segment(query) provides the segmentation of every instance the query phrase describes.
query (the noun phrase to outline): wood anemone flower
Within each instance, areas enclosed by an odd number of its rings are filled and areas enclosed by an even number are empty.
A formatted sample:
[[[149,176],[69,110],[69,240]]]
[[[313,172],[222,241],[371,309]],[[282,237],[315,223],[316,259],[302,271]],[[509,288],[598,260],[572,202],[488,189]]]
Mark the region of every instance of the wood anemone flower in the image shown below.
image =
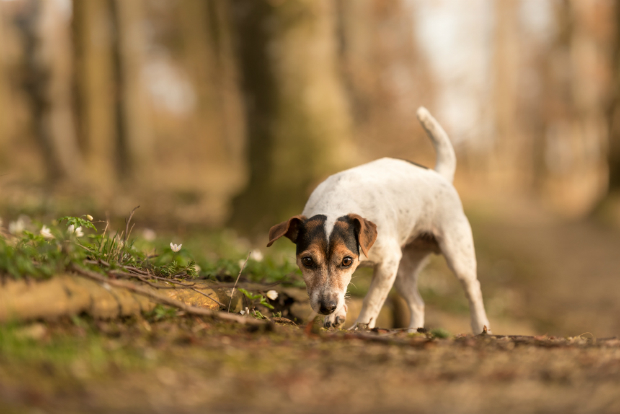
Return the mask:
[[[19,234],[23,232],[25,228],[25,224],[23,220],[20,218],[15,221],[10,222],[8,227],[9,233],[15,235]]]
[[[181,249],[182,248],[182,244],[178,244],[170,243],[170,247],[173,252],[179,252]]]
[[[68,230],[70,234],[75,234],[76,237],[80,237],[84,236],[84,234],[81,226],[76,228],[75,227],[73,224],[68,226]]]
[[[46,239],[53,239],[54,237],[51,231],[48,227],[44,225],[41,229],[40,232],[41,235]]]

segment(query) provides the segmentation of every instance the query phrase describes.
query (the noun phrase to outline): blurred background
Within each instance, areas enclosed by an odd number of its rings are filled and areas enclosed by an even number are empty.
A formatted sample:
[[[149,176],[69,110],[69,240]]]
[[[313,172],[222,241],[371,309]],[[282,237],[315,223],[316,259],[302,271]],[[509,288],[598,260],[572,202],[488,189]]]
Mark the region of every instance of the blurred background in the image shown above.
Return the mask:
[[[331,173],[384,156],[404,158],[433,167],[435,153],[414,115],[418,106],[426,106],[445,128],[454,143],[459,164],[455,181],[475,230],[481,281],[491,319],[504,321],[496,333],[549,333],[610,335],[620,333],[620,30],[620,3],[609,0],[193,0],[0,0],[0,215],[6,222],[24,214],[41,218],[85,213],[123,217],[139,203],[138,219],[151,228],[181,232],[228,228],[263,246],[269,226],[300,212],[311,190]],[[459,284],[448,276],[443,262],[433,263],[421,283],[431,323],[450,326],[452,314],[459,324],[468,317]],[[439,322],[432,322],[433,306],[448,315]]]

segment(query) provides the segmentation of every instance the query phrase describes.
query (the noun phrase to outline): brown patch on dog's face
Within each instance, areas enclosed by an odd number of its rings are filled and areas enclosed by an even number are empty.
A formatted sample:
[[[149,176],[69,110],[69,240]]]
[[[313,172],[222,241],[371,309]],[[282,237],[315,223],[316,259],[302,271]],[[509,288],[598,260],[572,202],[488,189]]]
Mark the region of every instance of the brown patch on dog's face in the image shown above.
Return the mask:
[[[376,226],[372,223],[355,214],[351,214],[337,218],[328,236],[325,226],[327,219],[326,215],[318,215],[308,218],[301,216],[296,216],[271,228],[269,246],[280,237],[285,236],[297,244],[297,263],[303,274],[312,307],[316,312],[327,315],[344,306],[344,298],[353,273],[356,269],[360,262],[360,248],[366,255],[376,238]]]
[[[326,216],[314,216],[305,223],[298,237],[297,250],[297,263],[303,274],[311,301],[312,308],[317,312],[323,314],[329,314],[344,305],[344,297],[352,275],[359,264],[359,251],[355,231],[355,225],[347,216],[339,218],[336,222],[328,240],[325,228]]]

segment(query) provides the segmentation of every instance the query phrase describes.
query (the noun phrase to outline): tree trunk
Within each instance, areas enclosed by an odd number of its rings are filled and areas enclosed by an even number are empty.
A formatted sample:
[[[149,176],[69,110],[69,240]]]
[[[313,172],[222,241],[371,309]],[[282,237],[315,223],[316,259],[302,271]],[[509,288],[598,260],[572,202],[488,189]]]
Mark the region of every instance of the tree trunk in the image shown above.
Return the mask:
[[[609,113],[609,141],[608,152],[609,174],[609,188],[610,192],[616,192],[620,191],[620,4],[616,2],[614,6],[615,34],[615,39],[613,61],[613,96]]]
[[[8,97],[9,93],[9,85],[7,79],[8,73],[5,61],[5,49],[4,42],[0,42],[0,163],[5,164],[5,157],[8,139],[10,135],[9,124],[11,117],[9,101]],[[0,4],[0,39],[6,39],[6,35],[4,32],[6,23],[2,8],[2,4]],[[3,170],[0,166],[0,175],[3,174]]]
[[[24,87],[28,96],[34,132],[40,145],[48,173],[48,179],[52,181],[65,178],[75,182],[80,180],[82,171],[82,162],[76,138],[75,123],[72,102],[73,93],[72,82],[73,72],[72,47],[70,33],[69,15],[59,2],[34,0],[29,3],[30,10],[22,14],[18,22],[20,29],[25,59],[23,67]]]
[[[114,95],[113,84],[110,15],[108,0],[89,0],[87,1],[74,1],[73,6],[73,39],[76,65],[76,112],[78,116],[78,129],[79,141],[87,162],[87,173],[90,182],[97,186],[99,192],[103,188],[110,189],[116,181],[114,173],[116,158],[114,140],[115,133]]]
[[[300,212],[312,188],[328,175],[348,165],[353,157],[349,144],[350,123],[345,97],[337,69],[337,48],[335,28],[335,10],[332,2],[327,0],[309,0],[276,2],[264,0],[236,0],[231,3],[231,13],[236,29],[247,122],[250,181],[248,186],[233,202],[233,212],[229,223],[244,233],[264,232],[273,224]]]
[[[153,166],[153,139],[149,120],[150,108],[141,74],[144,63],[145,40],[143,0],[109,0],[115,36],[113,40],[113,66],[115,86],[116,124],[118,163],[118,172],[122,180],[130,179],[136,180],[143,186],[156,185],[149,180],[149,171]]]
[[[415,20],[415,3],[409,0],[337,0],[337,10],[339,55],[343,81],[354,120],[354,136],[362,158],[369,159],[386,156],[410,159],[430,166],[434,165],[435,153],[431,143],[417,121],[415,114],[419,106],[433,107],[433,81],[426,57],[416,41]]]
[[[590,213],[605,195],[608,187],[609,172],[607,162],[606,144],[608,140],[608,119],[604,110],[609,104],[612,75],[610,57],[612,36],[612,3],[601,1],[584,2],[572,0],[556,4],[556,20],[559,28],[555,43],[549,50],[547,58],[549,71],[548,82],[544,83],[545,90],[547,124],[545,154],[547,170],[542,195],[559,213],[571,217],[582,217]]]

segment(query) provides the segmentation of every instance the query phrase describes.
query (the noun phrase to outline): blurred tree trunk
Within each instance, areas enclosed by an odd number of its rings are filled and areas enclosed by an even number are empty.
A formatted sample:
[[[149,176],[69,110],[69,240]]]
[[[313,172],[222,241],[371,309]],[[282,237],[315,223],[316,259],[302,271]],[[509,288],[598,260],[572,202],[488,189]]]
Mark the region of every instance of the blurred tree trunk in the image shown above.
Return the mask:
[[[76,65],[76,111],[78,115],[78,125],[79,141],[87,163],[89,181],[95,184],[99,189],[109,189],[116,181],[114,172],[115,166],[115,132],[114,95],[112,65],[111,33],[110,22],[111,15],[108,0],[83,0],[73,2],[73,37]]]
[[[18,21],[25,58],[22,73],[25,88],[31,109],[31,118],[34,131],[41,148],[48,172],[48,179],[52,181],[65,178],[75,182],[81,178],[82,162],[76,138],[75,123],[72,103],[73,93],[72,83],[73,71],[72,48],[70,32],[69,11],[63,8],[60,2],[32,0],[28,4],[29,10],[21,15]]]
[[[245,165],[243,158],[243,149],[245,137],[245,125],[238,121],[244,117],[242,100],[240,88],[239,70],[235,53],[233,34],[234,27],[232,21],[228,17],[228,0],[216,0],[208,2],[212,31],[212,38],[215,45],[215,56],[217,67],[217,72],[212,80],[218,87],[219,102],[221,106],[226,147],[229,155],[232,159],[231,165],[236,169],[243,170]]]
[[[493,86],[493,100],[494,134],[493,150],[489,157],[492,164],[489,169],[494,172],[488,176],[499,180],[504,186],[513,187],[520,184],[520,177],[514,176],[520,172],[531,171],[530,166],[522,163],[529,161],[532,157],[525,157],[522,150],[523,138],[520,134],[517,107],[519,99],[519,52],[518,0],[506,0],[494,2],[495,26],[493,48],[493,69],[494,73]]]
[[[609,122],[610,128],[608,155],[609,169],[609,186],[610,190],[615,192],[620,191],[620,3],[616,2],[614,6],[615,34],[613,61],[613,96],[609,113]]]
[[[247,188],[234,199],[230,224],[246,233],[263,232],[278,221],[300,213],[312,188],[328,175],[348,165],[353,158],[349,142],[350,124],[345,96],[337,70],[337,45],[335,13],[333,2],[326,0],[275,1],[261,0],[235,0],[229,3],[236,30],[247,121],[250,179]]]
[[[6,59],[5,42],[0,42],[0,163],[4,164],[6,153],[7,142],[10,136],[9,123],[11,116],[11,110],[9,102],[9,95],[8,72],[5,61]],[[2,8],[2,4],[0,4],[0,39],[6,39],[5,28],[6,23]],[[0,175],[3,169],[0,166]]]
[[[156,185],[150,181],[149,171],[153,166],[153,139],[150,127],[150,106],[141,74],[144,66],[146,43],[145,39],[144,4],[143,0],[108,0],[111,13],[113,38],[112,45],[116,116],[116,127],[118,170],[120,177],[125,180],[131,179],[136,181],[143,186]]]
[[[228,164],[229,158],[225,145],[225,133],[223,111],[219,94],[219,79],[222,74],[218,70],[216,53],[217,41],[212,33],[217,29],[213,27],[214,20],[208,6],[213,2],[189,1],[184,1],[179,8],[184,45],[184,54],[189,70],[194,81],[197,98],[197,116],[191,118],[195,125],[193,129],[193,137],[195,144],[195,150],[200,153],[203,162],[210,164],[214,170],[224,168]]]
[[[337,0],[338,42],[342,75],[353,117],[356,142],[364,158],[375,159],[379,156],[390,156],[410,159],[434,166],[435,154],[431,144],[417,121],[415,114],[419,105],[433,109],[433,81],[425,54],[421,50],[416,40],[415,3],[409,0]]]
[[[542,195],[558,212],[570,217],[579,217],[589,214],[607,192],[609,173],[607,162],[608,122],[603,108],[609,107],[610,91],[612,84],[612,63],[610,59],[613,25],[613,3],[599,0],[586,2],[571,0],[555,4],[556,20],[558,29],[555,41],[548,53],[548,78],[544,85],[545,89],[547,126],[546,133],[545,157],[547,170]]]

